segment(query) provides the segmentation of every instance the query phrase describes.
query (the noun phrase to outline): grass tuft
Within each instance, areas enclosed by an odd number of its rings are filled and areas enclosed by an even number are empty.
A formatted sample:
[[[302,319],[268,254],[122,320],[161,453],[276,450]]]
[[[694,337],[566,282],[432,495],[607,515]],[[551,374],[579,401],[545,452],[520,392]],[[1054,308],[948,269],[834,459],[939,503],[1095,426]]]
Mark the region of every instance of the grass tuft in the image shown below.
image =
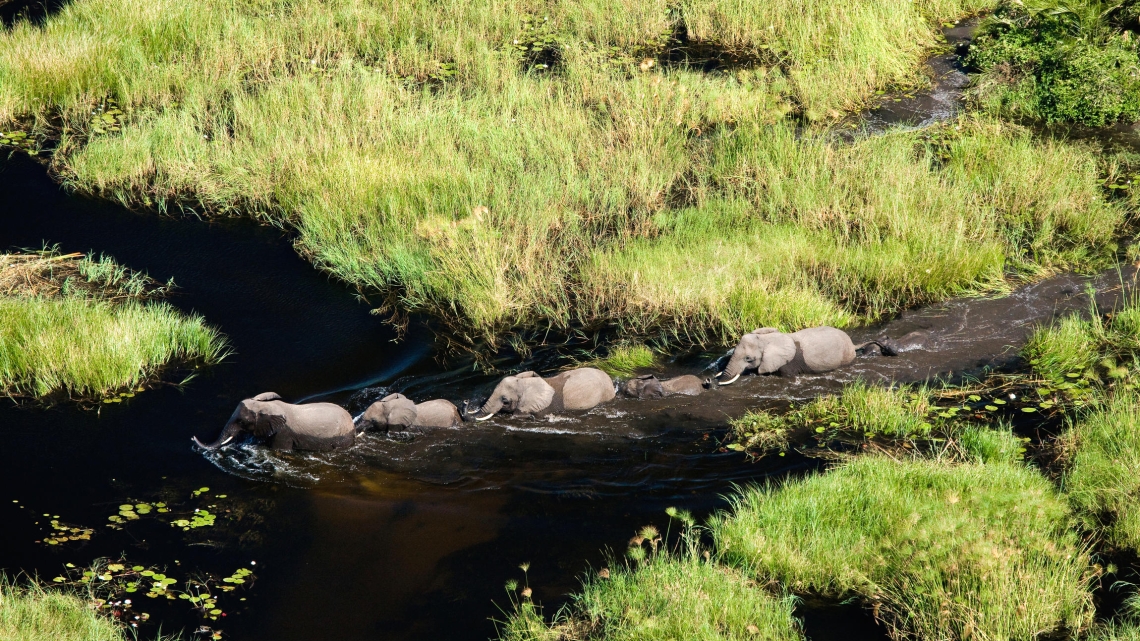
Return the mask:
[[[53,590],[47,590],[35,584],[17,585],[8,578],[3,576],[0,580],[0,639],[7,641],[126,641],[128,637],[121,626],[108,618],[100,616],[87,602],[75,595]]]
[[[747,490],[736,499],[733,514],[720,517],[711,526],[724,559],[755,574],[759,580],[776,580],[792,591],[813,591],[840,596],[854,594],[881,604],[880,618],[885,618],[897,636],[925,638],[1031,638],[1061,627],[1076,630],[1091,622],[1093,612],[1087,582],[1088,555],[1070,526],[1072,519],[1064,500],[1039,473],[1023,466],[1003,463],[954,465],[935,461],[896,461],[886,457],[864,456],[828,473],[774,487]]]

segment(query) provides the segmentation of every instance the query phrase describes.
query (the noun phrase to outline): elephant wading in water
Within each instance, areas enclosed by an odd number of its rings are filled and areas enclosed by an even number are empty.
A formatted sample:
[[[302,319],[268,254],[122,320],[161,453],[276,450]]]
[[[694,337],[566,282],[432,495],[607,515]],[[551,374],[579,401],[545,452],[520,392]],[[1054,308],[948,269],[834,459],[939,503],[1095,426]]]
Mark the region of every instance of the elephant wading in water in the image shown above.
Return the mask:
[[[553,377],[543,378],[533,371],[528,371],[502,379],[479,411],[466,415],[478,421],[487,420],[501,411],[523,414],[539,415],[564,410],[586,410],[616,397],[613,381],[606,373],[594,368],[580,368],[563,372]]]
[[[353,445],[356,433],[351,415],[340,406],[330,403],[317,403],[297,405],[286,403],[276,393],[268,392],[242,401],[235,410],[216,441],[207,445],[193,437],[194,444],[208,450],[213,450],[225,445],[244,432],[269,441],[271,448],[279,450],[310,450],[317,451],[344,448]]]
[[[441,399],[432,400],[417,404],[401,394],[396,393],[387,396],[369,406],[361,416],[358,422],[361,431],[372,429],[380,431],[421,431],[425,428],[451,428],[461,423],[461,417],[455,405],[449,401]]]
[[[755,371],[759,374],[778,373],[785,376],[792,376],[803,373],[819,373],[829,371],[848,364],[854,360],[857,349],[861,349],[872,343],[878,345],[883,354],[892,356],[897,354],[888,341],[871,341],[855,347],[847,333],[833,327],[821,326],[786,334],[774,328],[757,329],[741,338],[724,370],[717,377],[723,377],[720,386],[732,384],[745,372]]]
[[[636,377],[626,382],[622,390],[625,395],[637,398],[662,398],[677,395],[696,395],[702,393],[702,384],[699,378],[693,375],[685,375],[662,381],[651,374]]]

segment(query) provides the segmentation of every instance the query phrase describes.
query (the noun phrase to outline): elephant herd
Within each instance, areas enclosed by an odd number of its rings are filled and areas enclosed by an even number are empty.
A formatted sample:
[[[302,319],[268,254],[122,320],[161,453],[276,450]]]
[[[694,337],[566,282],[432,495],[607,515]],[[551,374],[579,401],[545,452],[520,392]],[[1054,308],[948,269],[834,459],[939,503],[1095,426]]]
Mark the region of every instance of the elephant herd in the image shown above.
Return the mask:
[[[477,410],[461,412],[451,401],[439,399],[416,403],[401,394],[392,394],[373,403],[355,421],[346,409],[332,403],[289,404],[274,393],[263,393],[240,402],[216,440],[208,445],[194,438],[194,443],[205,450],[216,450],[246,433],[278,450],[331,450],[352,446],[359,435],[369,431],[411,435],[434,429],[459,427],[462,423],[486,421],[500,412],[536,416],[569,410],[587,410],[613,399],[619,390],[626,396],[643,399],[697,394],[714,385],[714,379],[703,381],[690,374],[662,381],[652,375],[641,375],[618,385],[602,370],[584,366],[543,378],[532,370],[504,377]],[[757,329],[741,338],[715,384],[719,386],[732,385],[743,373],[793,375],[826,372],[851,363],[859,351],[895,355],[900,351],[922,346],[923,337],[914,332],[898,341],[882,338],[856,346],[844,331],[826,325],[785,334],[774,328]]]

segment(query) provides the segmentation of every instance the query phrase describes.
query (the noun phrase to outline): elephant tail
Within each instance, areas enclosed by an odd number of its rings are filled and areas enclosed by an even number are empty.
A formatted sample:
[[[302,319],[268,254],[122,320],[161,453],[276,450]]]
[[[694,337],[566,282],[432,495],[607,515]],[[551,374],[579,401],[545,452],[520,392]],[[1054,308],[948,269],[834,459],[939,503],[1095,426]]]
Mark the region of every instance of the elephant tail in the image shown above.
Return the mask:
[[[868,341],[864,343],[855,346],[856,351],[860,352],[870,345],[877,345],[884,356],[897,356],[900,350],[896,344],[892,339],[885,337]]]

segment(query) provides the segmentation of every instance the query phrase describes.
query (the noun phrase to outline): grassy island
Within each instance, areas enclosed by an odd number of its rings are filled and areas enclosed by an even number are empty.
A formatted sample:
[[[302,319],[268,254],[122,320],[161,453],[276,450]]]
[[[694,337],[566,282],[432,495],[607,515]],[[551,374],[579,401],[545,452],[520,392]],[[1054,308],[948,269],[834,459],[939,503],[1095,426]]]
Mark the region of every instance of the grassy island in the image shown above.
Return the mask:
[[[1100,158],[1083,147],[1038,139],[1014,126],[972,116],[921,131],[903,131],[845,142],[826,133],[829,125],[888,91],[922,86],[922,60],[939,45],[942,23],[992,7],[990,2],[959,0],[740,3],[723,0],[633,3],[616,0],[549,4],[521,0],[460,2],[327,0],[316,6],[284,0],[208,0],[204,2],[76,0],[40,24],[20,23],[0,36],[0,124],[60,140],[49,161],[70,187],[142,207],[185,206],[218,214],[242,213],[297,230],[297,248],[317,265],[367,292],[388,294],[401,308],[435,314],[473,341],[526,327],[619,326],[628,334],[666,333],[693,341],[730,340],[755,326],[846,325],[959,293],[1002,290],[1007,276],[1091,265],[1109,257],[1125,212],[1102,195]]]
[[[17,585],[6,577],[0,577],[0,640],[9,641],[126,641],[128,637],[121,626],[109,618],[98,614],[91,604],[78,596],[58,591],[47,590],[35,584]]]
[[[155,377],[163,366],[173,362],[216,362],[225,355],[225,340],[199,316],[186,316],[165,303],[149,300],[162,295],[167,289],[143,275],[121,268],[108,258],[46,252],[34,254],[0,254],[0,392],[8,396],[41,398],[60,392],[75,398],[96,399],[120,392],[131,395],[139,385]]]

